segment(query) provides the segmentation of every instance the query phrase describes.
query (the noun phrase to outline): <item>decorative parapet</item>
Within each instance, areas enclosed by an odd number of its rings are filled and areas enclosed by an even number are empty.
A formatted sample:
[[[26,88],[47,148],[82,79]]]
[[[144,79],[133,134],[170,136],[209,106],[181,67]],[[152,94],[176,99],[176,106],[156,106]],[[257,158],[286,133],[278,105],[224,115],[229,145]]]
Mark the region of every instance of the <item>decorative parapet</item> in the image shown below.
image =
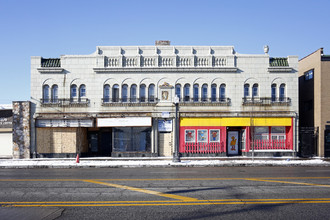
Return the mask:
[[[52,58],[44,59],[46,58],[41,58],[41,62],[40,66],[42,67],[36,69],[41,73],[62,73],[64,69],[62,68],[61,67],[61,62],[60,58]]]
[[[222,67],[231,68],[235,68],[234,56],[212,56],[214,55],[203,56],[189,55],[191,56],[168,55],[164,55],[144,56],[140,55],[136,56],[126,56],[122,55],[120,56],[116,56],[104,57],[104,67],[95,67],[96,72],[102,68],[112,69],[123,68],[127,69],[134,68],[146,68],[144,69],[153,68],[208,68],[217,68]],[[39,71],[43,71],[44,68],[41,67]]]
[[[294,69],[293,68],[289,66],[288,58],[270,58],[269,61],[269,66],[268,71],[271,72],[290,72]]]

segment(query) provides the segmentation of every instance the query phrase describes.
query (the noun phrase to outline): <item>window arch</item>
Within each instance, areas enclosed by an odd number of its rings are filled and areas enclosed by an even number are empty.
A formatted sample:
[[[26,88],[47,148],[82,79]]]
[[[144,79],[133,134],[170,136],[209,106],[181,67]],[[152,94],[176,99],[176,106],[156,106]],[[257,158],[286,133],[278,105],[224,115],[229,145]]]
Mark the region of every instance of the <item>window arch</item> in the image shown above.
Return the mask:
[[[136,97],[137,99],[136,95],[137,97],[136,91],[137,93],[137,87],[135,84],[131,86],[130,95],[131,102],[136,102]]]
[[[127,102],[128,98],[128,85],[124,84],[122,87],[122,97],[121,95],[122,99],[122,102]]]
[[[202,87],[201,91],[202,95],[201,93],[202,97],[202,101],[205,102],[207,101],[208,95],[208,85],[207,84],[203,84]]]
[[[244,95],[245,99],[247,96],[248,98],[250,94],[249,93],[249,84],[245,84],[244,87]]]
[[[104,84],[103,100],[103,102],[110,102],[110,85],[106,84],[105,86]]]
[[[73,84],[72,86],[71,84],[70,92],[70,96],[71,102],[76,101],[78,100],[76,100],[77,98],[77,85]]]
[[[259,84],[253,84],[252,91],[252,98],[255,98],[259,96],[258,85]]]
[[[226,85],[225,84],[221,84],[220,87],[219,95],[220,94],[219,96],[221,97],[219,97],[221,102],[224,102],[226,99]]]
[[[198,102],[199,96],[199,85],[198,84],[194,84],[193,89],[193,100],[194,102]]]
[[[58,87],[56,84],[52,86],[51,93],[51,102],[56,103],[58,102]]]
[[[176,84],[175,89],[175,94],[179,99],[180,101],[181,99],[181,85],[180,84]]]
[[[155,85],[154,84],[150,84],[148,90],[148,96],[149,102],[154,102],[155,100]]]
[[[190,99],[190,84],[185,84],[184,89],[184,101],[189,101]]]
[[[276,84],[272,84],[271,87],[271,99],[274,103],[276,100],[276,93],[277,87],[276,89],[277,85]]]
[[[285,99],[285,84],[281,84],[279,88],[279,101],[283,102]]]
[[[44,85],[43,88],[43,103],[47,103],[51,100],[48,99],[50,98],[49,95],[49,85]]]
[[[216,101],[217,93],[216,95],[217,85],[216,84],[212,84],[211,87],[211,101],[214,102]]]
[[[146,85],[145,84],[141,84],[140,87],[140,102],[145,102],[146,100]]]
[[[114,86],[113,84],[112,91],[112,102],[119,102],[119,86],[120,85],[116,84]]]

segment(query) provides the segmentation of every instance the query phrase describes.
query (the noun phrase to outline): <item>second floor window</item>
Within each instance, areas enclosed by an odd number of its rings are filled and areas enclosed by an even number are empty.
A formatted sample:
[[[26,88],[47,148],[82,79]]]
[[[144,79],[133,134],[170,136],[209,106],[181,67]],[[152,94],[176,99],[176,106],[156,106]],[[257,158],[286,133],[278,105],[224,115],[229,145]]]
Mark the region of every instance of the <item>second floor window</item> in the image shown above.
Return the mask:
[[[249,97],[249,84],[245,84],[244,87],[244,95],[245,99],[247,97]]]
[[[137,86],[136,85],[132,85],[131,88],[130,92],[130,96],[131,102],[136,102],[136,101],[137,96],[136,98],[137,93],[136,95],[137,90]]]
[[[58,86],[57,85],[53,85],[52,87],[51,96],[51,101],[54,102],[58,102]]]
[[[77,86],[75,85],[71,85],[70,92],[70,97],[72,101],[77,101],[75,100],[77,97]]]
[[[202,87],[202,101],[205,101],[203,102],[207,101],[208,95],[208,90],[207,92],[208,88],[208,85],[206,84],[205,83]]]
[[[190,99],[190,85],[189,84],[185,84],[184,89],[184,101],[189,101]]]
[[[145,102],[146,96],[146,87],[143,83],[141,86],[140,84],[140,102]]]
[[[199,88],[198,84],[196,84],[194,85],[193,94],[193,98],[194,102],[198,102],[199,96],[199,90],[198,92]]]
[[[104,87],[104,91],[103,102],[110,102],[110,86],[109,85],[105,85]]]
[[[126,84],[122,86],[122,102],[127,102],[128,96],[128,87]]]
[[[283,102],[285,98],[285,84],[281,84],[279,90],[279,101],[282,101]]]
[[[220,87],[220,100],[221,102],[225,101],[226,97],[226,85],[224,84],[223,83]]]
[[[152,84],[150,86],[149,84],[148,94],[148,98],[150,102],[154,102],[155,100],[155,86],[156,85]]]
[[[80,102],[82,98],[86,98],[86,87],[84,84],[80,86],[79,91],[79,96]]]
[[[43,88],[43,101],[44,103],[48,103],[50,101],[49,98],[50,98],[49,95],[49,86],[48,85],[44,85]]]
[[[181,85],[179,84],[177,84],[175,88],[175,94],[180,100],[181,98]]]
[[[272,84],[271,89],[271,99],[274,103],[276,100],[276,84]]]
[[[211,89],[211,101],[214,102],[216,101],[217,93],[216,95],[217,85],[216,84],[212,84]]]
[[[119,85],[115,84],[114,86],[113,84],[112,93],[112,101],[115,102],[119,102]]]
[[[254,84],[252,88],[252,98],[254,98],[258,97],[258,84]]]

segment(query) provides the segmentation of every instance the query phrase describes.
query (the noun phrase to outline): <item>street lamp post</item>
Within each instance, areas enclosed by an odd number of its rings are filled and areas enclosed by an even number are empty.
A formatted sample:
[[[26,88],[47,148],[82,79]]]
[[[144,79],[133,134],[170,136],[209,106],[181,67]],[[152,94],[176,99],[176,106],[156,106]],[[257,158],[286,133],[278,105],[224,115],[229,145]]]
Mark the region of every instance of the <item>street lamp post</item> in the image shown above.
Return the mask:
[[[173,157],[173,162],[181,162],[179,154],[179,128],[178,113],[179,101],[179,97],[177,95],[174,97],[175,111],[175,147]]]

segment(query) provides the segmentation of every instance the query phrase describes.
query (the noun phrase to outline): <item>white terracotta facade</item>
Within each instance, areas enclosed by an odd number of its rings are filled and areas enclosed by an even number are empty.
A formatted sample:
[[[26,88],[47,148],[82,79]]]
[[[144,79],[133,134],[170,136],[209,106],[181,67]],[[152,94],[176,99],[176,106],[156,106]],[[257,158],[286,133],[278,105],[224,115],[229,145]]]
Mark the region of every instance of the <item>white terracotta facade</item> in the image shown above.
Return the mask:
[[[241,143],[253,140],[253,138],[243,139],[254,134],[247,127],[260,126],[285,119],[283,126],[291,130],[292,139],[290,149],[258,149],[256,153],[275,153],[282,152],[293,154],[297,153],[298,93],[298,56],[281,57],[287,64],[271,65],[273,61],[267,53],[254,55],[237,53],[232,46],[98,46],[95,53],[88,55],[64,55],[57,59],[45,59],[41,57],[31,57],[31,64],[32,140],[32,151],[38,156],[65,156],[70,157],[78,153],[97,156],[172,156],[176,135],[174,98],[176,94],[180,97],[179,105],[180,127],[180,153],[187,156],[200,155],[228,155],[227,147],[219,151],[183,151],[185,127],[199,127],[192,119],[200,120],[206,130],[215,125],[215,120],[220,119],[219,126],[238,129]],[[60,145],[56,139],[40,145],[38,141],[38,135],[49,134],[56,130],[57,135],[64,132],[69,128],[74,140],[62,140]],[[141,139],[139,143],[140,149],[127,147],[116,151],[116,145],[132,144],[133,139],[122,142],[116,139],[124,137],[128,128]],[[171,121],[172,129],[160,132],[159,121]],[[250,155],[252,150],[240,146],[239,155]],[[251,121],[241,124],[234,122],[235,118]],[[53,145],[62,146],[55,153]],[[141,137],[138,127],[145,132]],[[269,126],[282,126],[280,122]],[[212,122],[206,122],[204,118],[210,118]],[[116,118],[119,124],[111,124]],[[108,124],[100,125],[109,118]],[[141,117],[148,121],[138,121]],[[189,84],[189,89],[184,88]],[[249,86],[244,93],[244,88]],[[291,125],[286,124],[291,120]]]

